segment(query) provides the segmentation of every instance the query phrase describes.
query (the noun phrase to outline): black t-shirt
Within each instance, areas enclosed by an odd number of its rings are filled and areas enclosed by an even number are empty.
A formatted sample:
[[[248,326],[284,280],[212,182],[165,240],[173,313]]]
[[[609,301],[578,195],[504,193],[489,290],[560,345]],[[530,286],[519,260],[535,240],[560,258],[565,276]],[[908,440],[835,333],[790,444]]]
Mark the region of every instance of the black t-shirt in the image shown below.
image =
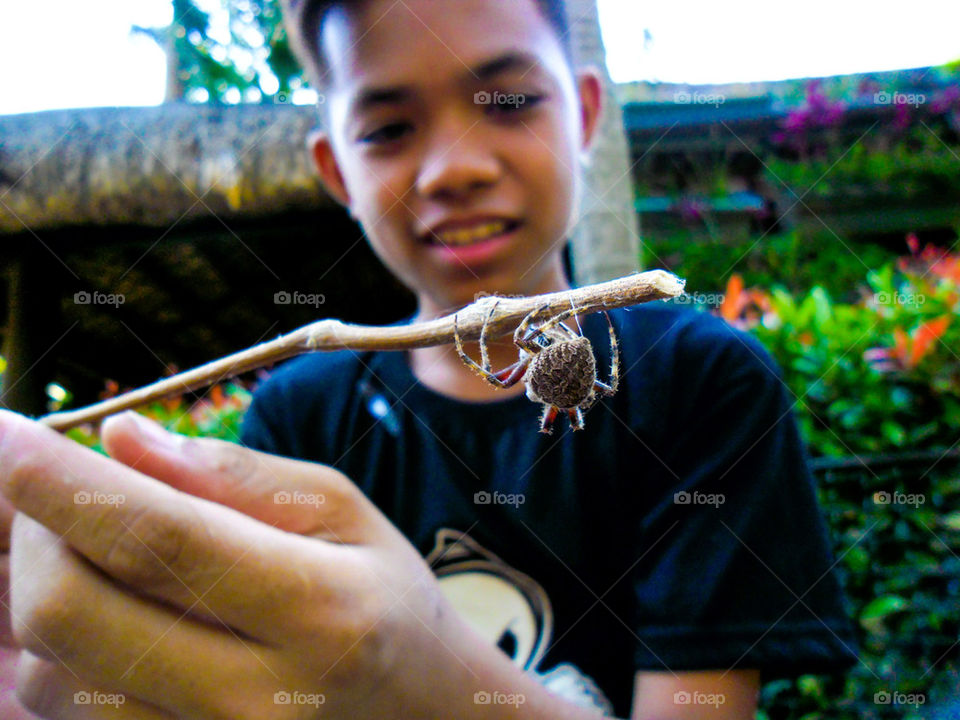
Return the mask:
[[[289,360],[258,389],[243,425],[242,442],[255,449],[332,465],[352,479],[430,561],[447,592],[472,623],[527,670],[571,663],[596,682],[622,718],[629,715],[634,672],[761,668],[764,678],[841,670],[855,661],[855,638],[832,567],[834,563],[792,410],[794,401],[773,361],[757,340],[712,316],[667,303],[659,302],[611,312],[622,353],[619,392],[601,400],[585,415],[585,430],[571,433],[565,414],[559,414],[552,437],[537,432],[541,406],[521,396],[485,403],[462,402],[436,393],[415,380],[404,352],[316,353]],[[582,324],[597,357],[599,379],[606,381],[611,363],[605,316],[594,313]]]

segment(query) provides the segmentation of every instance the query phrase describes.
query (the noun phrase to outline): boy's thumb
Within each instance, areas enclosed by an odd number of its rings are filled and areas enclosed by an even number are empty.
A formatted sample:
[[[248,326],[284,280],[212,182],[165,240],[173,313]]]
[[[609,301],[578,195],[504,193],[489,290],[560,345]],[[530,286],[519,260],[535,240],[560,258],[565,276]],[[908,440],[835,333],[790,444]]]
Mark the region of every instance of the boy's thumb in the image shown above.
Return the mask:
[[[167,431],[160,425],[132,411],[108,418],[102,426],[101,439],[106,452],[116,460],[186,493],[233,508],[249,516],[287,531],[316,536],[335,542],[362,542],[372,506],[356,486],[338,471],[327,466],[266,454],[225,441],[209,438],[191,438]]]

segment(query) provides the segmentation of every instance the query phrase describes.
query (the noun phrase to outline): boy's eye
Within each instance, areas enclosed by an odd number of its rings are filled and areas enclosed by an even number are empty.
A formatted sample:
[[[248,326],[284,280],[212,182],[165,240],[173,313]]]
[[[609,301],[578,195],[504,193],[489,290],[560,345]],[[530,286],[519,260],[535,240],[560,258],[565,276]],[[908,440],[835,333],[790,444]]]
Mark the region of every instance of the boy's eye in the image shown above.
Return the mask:
[[[535,106],[543,100],[545,96],[522,93],[510,93],[496,92],[487,94],[490,103],[486,103],[488,112],[492,114],[509,115],[520,113]]]
[[[508,93],[497,91],[477,93],[475,101],[482,105],[487,113],[502,116],[506,116],[516,114],[532,108],[544,100],[546,96],[527,93]],[[364,144],[379,145],[386,144],[399,139],[412,129],[410,123],[404,122],[395,122],[383,126],[360,137],[359,141]]]
[[[393,123],[384,126],[372,132],[362,136],[360,142],[371,144],[380,144],[390,142],[399,138],[409,129],[409,125],[405,123]]]

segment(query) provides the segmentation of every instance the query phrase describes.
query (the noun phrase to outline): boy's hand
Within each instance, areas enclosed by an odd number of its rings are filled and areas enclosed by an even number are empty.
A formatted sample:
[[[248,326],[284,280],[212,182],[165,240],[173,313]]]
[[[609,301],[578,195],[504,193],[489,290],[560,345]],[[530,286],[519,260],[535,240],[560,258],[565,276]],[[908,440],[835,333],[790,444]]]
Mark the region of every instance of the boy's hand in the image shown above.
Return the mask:
[[[0,718],[7,720],[35,720],[36,716],[28,712],[20,703],[15,694],[15,684],[18,661],[21,653],[12,636],[11,625],[9,587],[10,545],[10,533],[15,510],[6,500],[0,497]]]
[[[17,684],[25,705],[48,717],[221,718],[393,717],[402,706],[423,708],[423,715],[443,716],[431,689],[439,677],[464,682],[465,627],[444,601],[432,574],[415,549],[346,477],[332,468],[263,454],[221,441],[186,439],[127,413],[104,424],[103,444],[114,460],[93,452],[43,426],[8,412],[0,412],[0,490],[20,512],[14,521],[12,563],[13,631],[25,651]]]

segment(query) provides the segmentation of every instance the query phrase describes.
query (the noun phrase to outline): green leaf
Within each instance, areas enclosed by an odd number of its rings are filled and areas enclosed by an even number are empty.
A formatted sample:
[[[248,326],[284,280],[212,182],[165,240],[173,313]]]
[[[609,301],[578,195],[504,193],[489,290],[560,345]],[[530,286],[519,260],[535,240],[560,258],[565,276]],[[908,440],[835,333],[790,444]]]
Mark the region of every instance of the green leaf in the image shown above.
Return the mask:
[[[802,675],[797,680],[797,687],[803,695],[808,695],[817,696],[822,694],[822,689],[821,680],[818,676],[812,675]]]
[[[829,323],[832,318],[832,306],[830,298],[828,294],[824,288],[820,286],[815,286],[811,292],[811,298],[813,299],[815,310],[815,321],[817,326],[821,328]]]
[[[888,419],[881,422],[881,431],[884,437],[895,446],[900,447],[904,445],[906,438],[906,433],[903,427],[899,423]]]
[[[884,619],[888,615],[905,610],[910,605],[909,601],[902,597],[897,595],[888,595],[873,599],[864,609],[860,615],[861,623]]]
[[[870,568],[872,560],[869,552],[863,547],[858,545],[854,547],[846,554],[845,559],[848,567],[854,572],[859,574],[866,571]]]
[[[892,389],[890,393],[890,399],[894,407],[898,409],[907,409],[913,402],[913,395],[908,388],[897,386]]]
[[[940,522],[944,527],[954,531],[960,532],[960,510],[941,517]]]
[[[877,292],[892,291],[894,284],[893,276],[894,272],[894,268],[892,264],[888,264],[881,268],[868,271],[867,276],[868,284]]]

